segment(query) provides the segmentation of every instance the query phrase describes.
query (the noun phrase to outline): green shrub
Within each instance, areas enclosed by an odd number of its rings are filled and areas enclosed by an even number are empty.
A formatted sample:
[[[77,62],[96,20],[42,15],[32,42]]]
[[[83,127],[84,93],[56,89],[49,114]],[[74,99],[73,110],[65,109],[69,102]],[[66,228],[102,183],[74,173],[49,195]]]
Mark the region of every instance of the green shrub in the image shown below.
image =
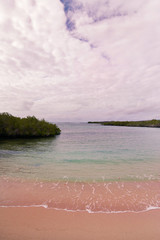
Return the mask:
[[[47,122],[43,119],[44,120],[38,120],[36,117],[32,116],[33,117],[27,116],[29,117],[23,118],[15,117],[8,113],[1,113],[0,116],[0,137],[15,137],[13,138],[20,137],[48,137],[58,135],[61,133],[61,130],[54,124]]]

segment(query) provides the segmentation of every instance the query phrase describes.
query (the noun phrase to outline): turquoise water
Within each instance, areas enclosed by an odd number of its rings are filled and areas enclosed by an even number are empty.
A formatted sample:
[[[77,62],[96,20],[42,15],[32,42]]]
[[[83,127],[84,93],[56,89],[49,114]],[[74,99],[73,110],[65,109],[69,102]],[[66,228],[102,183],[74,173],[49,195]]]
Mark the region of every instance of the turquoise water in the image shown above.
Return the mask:
[[[34,139],[0,140],[0,176],[14,177],[51,181],[57,180],[72,181],[122,181],[156,179],[160,179],[160,149],[159,145],[160,141],[160,129],[156,128],[136,128],[126,127],[104,126],[95,124],[79,123],[58,123],[57,125],[62,129],[62,134],[54,138],[42,139]]]

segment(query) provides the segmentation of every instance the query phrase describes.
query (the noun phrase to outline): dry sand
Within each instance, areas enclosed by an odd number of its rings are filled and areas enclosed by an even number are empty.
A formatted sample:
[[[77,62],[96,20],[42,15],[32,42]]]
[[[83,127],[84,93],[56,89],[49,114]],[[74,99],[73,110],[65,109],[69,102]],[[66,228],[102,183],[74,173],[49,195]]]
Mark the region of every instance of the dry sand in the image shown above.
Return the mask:
[[[140,213],[134,213],[102,214],[98,213],[94,214],[90,214],[86,212],[69,212],[40,208],[19,208],[13,207],[15,208],[0,208],[0,240],[70,240],[138,240],[160,240],[160,210],[156,210]]]

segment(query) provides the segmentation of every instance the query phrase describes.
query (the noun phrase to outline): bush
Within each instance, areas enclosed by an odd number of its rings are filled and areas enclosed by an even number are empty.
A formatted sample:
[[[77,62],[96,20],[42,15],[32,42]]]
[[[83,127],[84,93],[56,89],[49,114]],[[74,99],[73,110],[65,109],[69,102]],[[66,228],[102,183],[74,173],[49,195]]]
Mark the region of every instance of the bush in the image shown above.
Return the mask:
[[[61,130],[54,124],[47,122],[43,119],[44,120],[38,120],[36,117],[32,116],[33,117],[27,116],[29,117],[23,118],[15,117],[8,113],[1,113],[0,116],[0,137],[15,137],[13,138],[20,137],[49,137],[53,136],[58,135],[61,133]]]

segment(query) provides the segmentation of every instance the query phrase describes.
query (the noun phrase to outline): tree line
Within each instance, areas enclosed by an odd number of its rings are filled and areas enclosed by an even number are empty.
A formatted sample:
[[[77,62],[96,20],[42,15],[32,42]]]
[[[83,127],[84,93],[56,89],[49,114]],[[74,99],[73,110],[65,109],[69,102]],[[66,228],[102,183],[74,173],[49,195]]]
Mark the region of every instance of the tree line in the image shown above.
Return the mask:
[[[95,122],[87,122],[91,124],[92,123],[104,125],[117,126],[121,126],[136,127],[155,127],[159,128],[160,126],[160,120],[152,119],[153,120],[137,121],[111,121]]]

